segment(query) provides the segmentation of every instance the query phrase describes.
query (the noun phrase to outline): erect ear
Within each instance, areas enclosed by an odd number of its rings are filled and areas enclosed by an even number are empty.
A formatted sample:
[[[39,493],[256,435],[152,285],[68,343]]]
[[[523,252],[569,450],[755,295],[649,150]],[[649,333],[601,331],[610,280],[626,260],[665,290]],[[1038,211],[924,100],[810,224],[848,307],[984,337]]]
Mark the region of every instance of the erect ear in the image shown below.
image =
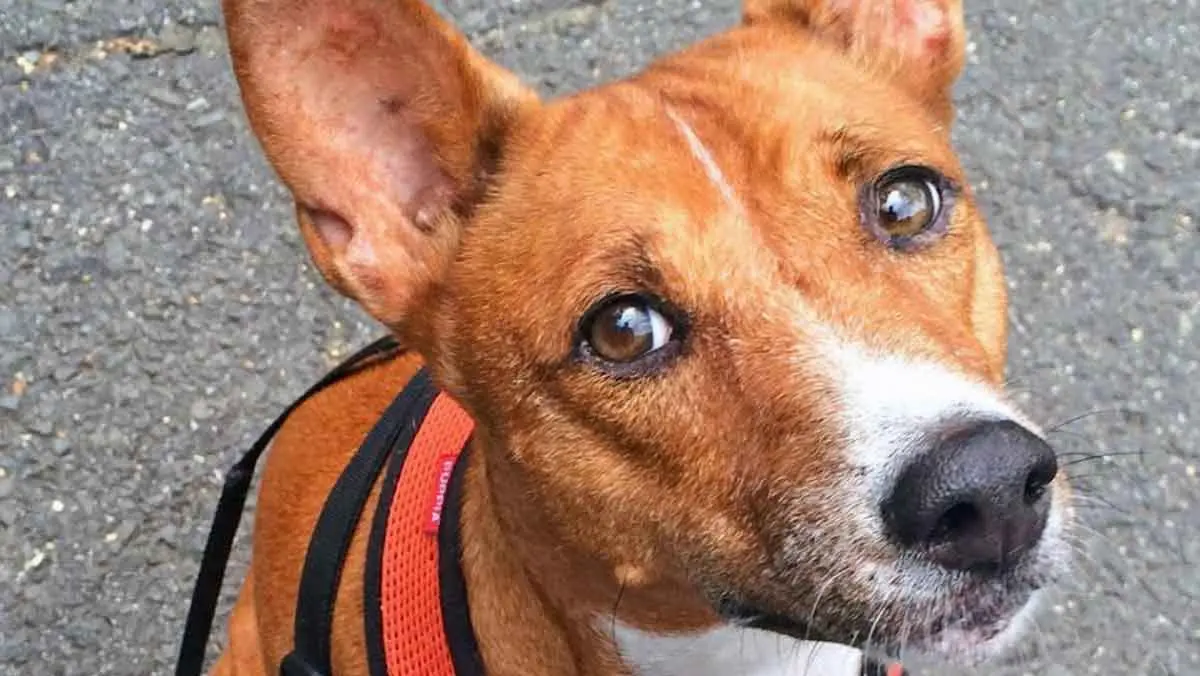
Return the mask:
[[[250,124],[272,165],[295,198],[301,230],[317,267],[335,288],[358,301],[372,315],[394,329],[405,325],[424,294],[437,284],[455,255],[462,220],[481,192],[512,124],[536,103],[536,96],[507,72],[485,60],[430,8],[414,0],[223,0],[233,62]]]
[[[748,24],[771,22],[791,22],[842,48],[855,59],[881,76],[900,81],[924,101],[949,125],[953,114],[951,88],[961,71],[965,56],[965,31],[961,0],[744,0],[744,22]]]

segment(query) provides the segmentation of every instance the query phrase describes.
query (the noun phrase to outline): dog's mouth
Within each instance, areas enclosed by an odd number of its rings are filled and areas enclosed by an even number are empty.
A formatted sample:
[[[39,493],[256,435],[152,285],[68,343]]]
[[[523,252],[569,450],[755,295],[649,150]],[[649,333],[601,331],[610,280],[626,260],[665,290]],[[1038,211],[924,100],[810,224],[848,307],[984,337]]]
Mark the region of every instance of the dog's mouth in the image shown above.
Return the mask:
[[[952,610],[938,615],[926,623],[910,626],[905,636],[909,645],[939,652],[946,652],[938,647],[950,640],[964,645],[960,647],[983,646],[1000,636],[1012,623],[1015,617],[1029,604],[1036,591],[1032,589],[1022,594],[1013,594],[998,598],[984,597],[972,599],[971,603],[957,604]]]
[[[858,633],[829,632],[785,614],[767,611],[752,604],[725,601],[718,604],[718,614],[728,623],[743,627],[767,631],[802,641],[825,641],[845,644],[890,657],[903,657],[902,653],[926,653],[961,661],[974,662],[992,652],[992,646],[1014,623],[1016,619],[1033,601],[1039,589],[1031,587],[1021,592],[960,594],[934,606],[901,612],[903,619],[885,626],[871,625],[870,630]]]

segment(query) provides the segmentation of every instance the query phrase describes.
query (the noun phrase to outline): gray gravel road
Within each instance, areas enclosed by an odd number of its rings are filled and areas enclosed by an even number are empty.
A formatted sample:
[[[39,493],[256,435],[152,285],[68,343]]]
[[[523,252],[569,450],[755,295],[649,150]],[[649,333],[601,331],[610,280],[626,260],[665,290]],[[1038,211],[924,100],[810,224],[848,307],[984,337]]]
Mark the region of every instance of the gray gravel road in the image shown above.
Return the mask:
[[[247,133],[228,68],[215,0],[0,0],[0,675],[167,673],[223,469],[278,411],[345,352],[379,334],[377,329],[321,285],[306,259],[280,191]],[[961,91],[958,139],[1009,267],[1013,297],[1013,376],[1032,410],[1050,425],[1087,413],[1054,435],[1065,453],[1112,456],[1074,466],[1087,492],[1081,573],[1043,622],[1023,659],[999,671],[1003,674],[1196,674],[1200,672],[1200,232],[1200,4],[1195,0],[967,0],[973,45]],[[486,51],[553,94],[627,72],[655,54],[732,23],[737,3],[692,1],[458,0],[448,8]]]

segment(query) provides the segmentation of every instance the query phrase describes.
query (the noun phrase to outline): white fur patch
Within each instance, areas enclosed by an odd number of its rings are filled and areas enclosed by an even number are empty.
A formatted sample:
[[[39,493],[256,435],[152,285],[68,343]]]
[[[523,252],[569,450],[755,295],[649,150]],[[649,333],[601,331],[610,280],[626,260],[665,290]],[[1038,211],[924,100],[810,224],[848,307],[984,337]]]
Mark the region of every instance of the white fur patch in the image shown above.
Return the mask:
[[[671,108],[667,107],[666,112],[684,137],[693,156],[704,170],[706,175],[730,208],[739,213],[744,210],[734,190],[710,152],[700,139],[692,127]]]
[[[623,658],[636,676],[857,676],[861,671],[862,652],[848,646],[799,640],[765,631],[726,625],[703,633],[680,635],[655,635],[618,623],[615,629],[615,640]]]
[[[1010,619],[1005,627],[998,635],[982,643],[977,639],[952,628],[948,629],[938,636],[931,646],[931,652],[936,655],[949,656],[966,664],[981,664],[1007,652],[1014,647],[1034,623],[1034,618],[1040,610],[1044,596],[1043,590],[1033,594],[1028,602]]]
[[[989,385],[968,378],[932,361],[920,361],[900,356],[873,354],[865,348],[845,341],[826,341],[824,352],[829,356],[840,394],[840,413],[849,441],[849,462],[865,470],[869,478],[868,497],[875,503],[881,498],[906,461],[926,449],[925,444],[941,424],[957,420],[975,422],[1013,420],[1036,434],[1041,434],[1034,424],[1008,403]]]
[[[834,336],[832,330],[821,347],[829,362],[838,394],[838,414],[847,439],[847,461],[861,471],[861,478],[841,487],[848,521],[868,530],[872,537],[883,537],[882,519],[877,506],[893,485],[905,464],[928,449],[945,424],[1011,420],[1042,437],[1040,428],[1007,401],[995,387],[937,363],[873,351],[864,346]],[[867,585],[879,603],[927,602],[942,595],[953,576],[928,562],[898,560],[893,562],[863,561],[851,571],[856,584]],[[997,636],[988,641],[949,630],[927,646],[940,656],[971,660],[993,657],[1011,647],[1027,629],[1036,609],[1036,593]],[[1056,492],[1043,535],[1034,553],[1037,568],[1054,576],[1062,572],[1070,555],[1064,532],[1069,518],[1065,497]]]

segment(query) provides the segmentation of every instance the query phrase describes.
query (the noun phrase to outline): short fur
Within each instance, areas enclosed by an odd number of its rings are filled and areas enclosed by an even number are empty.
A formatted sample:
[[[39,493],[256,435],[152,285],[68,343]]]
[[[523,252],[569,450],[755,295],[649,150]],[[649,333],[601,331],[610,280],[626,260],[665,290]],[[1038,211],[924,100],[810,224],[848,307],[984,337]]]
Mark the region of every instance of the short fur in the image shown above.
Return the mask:
[[[1005,416],[1006,294],[1000,260],[968,188],[957,199],[946,237],[915,252],[890,251],[860,226],[858,187],[898,161],[930,164],[964,187],[968,182],[950,144],[951,87],[963,63],[964,30],[958,0],[751,0],[744,24],[658,61],[639,75],[549,102],[477,53],[431,9],[413,0],[224,0],[231,50],[250,122],[272,164],[295,197],[301,231],[323,276],[392,330],[419,355],[364,371],[316,397],[294,413],[270,452],[259,499],[252,567],[230,622],[229,645],[214,672],[226,676],[274,673],[290,644],[298,577],[313,524],[330,487],[363,436],[420,362],[473,415],[479,429],[464,488],[464,567],[476,632],[488,673],[500,676],[609,676],[628,673],[606,618],[654,636],[720,628],[714,602],[733,598],[795,617],[828,640],[919,643],[938,613],[998,595],[952,575],[913,566],[880,534],[869,497],[887,478],[887,464],[915,451],[868,404],[874,375],[930,371],[950,384],[939,393],[965,392],[960,414]],[[576,357],[577,321],[594,302],[616,291],[649,291],[687,312],[684,352],[662,372],[639,379],[608,378]],[[336,674],[367,674],[360,605],[366,524],[358,532],[341,584],[333,648]],[[1026,576],[1040,584],[1062,570],[1057,541],[1048,541]],[[988,643],[968,637],[950,652],[971,658]],[[1056,513],[1065,520],[1066,482],[1055,480]]]

